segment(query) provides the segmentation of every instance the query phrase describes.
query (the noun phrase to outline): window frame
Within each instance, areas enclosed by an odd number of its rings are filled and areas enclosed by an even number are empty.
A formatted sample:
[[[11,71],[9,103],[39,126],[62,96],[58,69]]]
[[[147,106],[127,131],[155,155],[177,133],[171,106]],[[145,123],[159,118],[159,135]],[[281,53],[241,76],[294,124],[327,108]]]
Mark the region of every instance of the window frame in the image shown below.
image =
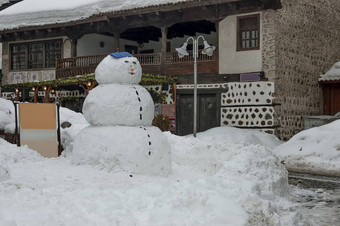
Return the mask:
[[[43,40],[39,41],[27,42],[20,42],[10,43],[10,48],[9,46],[10,52],[10,71],[34,71],[39,70],[50,69],[55,68],[55,65],[50,67],[47,67],[47,63],[46,59],[47,53],[47,49],[46,44],[51,43],[58,43],[59,41],[60,47],[60,58],[62,58],[63,54],[63,41],[61,37],[57,39]],[[41,67],[34,67],[30,66],[30,61],[29,57],[30,53],[32,54],[36,54],[37,52],[36,51],[30,52],[29,47],[31,45],[42,45],[42,49],[41,54],[42,52],[41,58],[42,56],[41,63]],[[14,61],[13,61],[15,53],[13,53],[14,46],[24,46],[25,50],[25,59],[24,64],[25,62],[25,66],[23,69],[22,67],[14,68]]]
[[[254,14],[250,15],[242,16],[237,17],[237,37],[236,50],[239,51],[244,51],[259,50],[260,48],[261,42],[260,44],[261,36],[261,25],[260,14]],[[254,47],[252,47],[246,48],[242,47],[242,32],[244,32],[245,31],[258,31],[258,35],[256,39],[254,40],[258,40],[258,45]],[[244,20],[248,20],[251,19],[256,19],[257,21],[257,27],[251,28],[244,28],[246,29],[241,28],[241,21]],[[252,36],[248,39],[251,41],[252,40]]]

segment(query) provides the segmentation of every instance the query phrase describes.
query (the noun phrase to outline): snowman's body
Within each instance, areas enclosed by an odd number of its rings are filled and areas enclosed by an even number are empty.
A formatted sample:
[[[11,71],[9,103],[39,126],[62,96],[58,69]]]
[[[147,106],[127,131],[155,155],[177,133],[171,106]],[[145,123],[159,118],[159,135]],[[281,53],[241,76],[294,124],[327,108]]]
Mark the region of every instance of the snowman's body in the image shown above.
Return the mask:
[[[150,126],[154,116],[154,105],[151,96],[145,88],[141,86],[133,84],[106,84],[98,86],[90,92],[85,101],[83,107],[84,116],[91,125],[100,126],[116,125],[129,126]],[[101,117],[97,117],[99,113]]]
[[[85,117],[91,126],[82,131],[76,140],[74,141],[73,150],[74,161],[79,163],[98,164],[104,164],[117,168],[126,170],[133,173],[143,173],[168,175],[171,170],[171,159],[170,146],[167,141],[162,132],[156,127],[151,126],[152,120],[154,116],[154,105],[151,96],[144,87],[138,85],[141,79],[141,67],[137,59],[125,53],[116,53],[108,56],[98,65],[95,73],[95,77],[99,85],[91,91],[85,100],[83,107],[83,112]],[[92,154],[92,149],[101,150],[98,154]],[[84,144],[84,140],[89,141]]]

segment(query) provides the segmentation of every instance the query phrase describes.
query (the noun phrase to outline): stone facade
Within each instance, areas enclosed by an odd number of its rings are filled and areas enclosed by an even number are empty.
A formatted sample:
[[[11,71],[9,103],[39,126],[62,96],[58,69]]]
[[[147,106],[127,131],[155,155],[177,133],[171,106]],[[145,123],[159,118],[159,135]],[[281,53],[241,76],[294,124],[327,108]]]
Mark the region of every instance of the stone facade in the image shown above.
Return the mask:
[[[322,92],[318,82],[319,76],[330,68],[340,57],[340,48],[338,48],[340,41],[340,30],[337,28],[340,23],[340,16],[337,11],[340,7],[340,1],[336,0],[320,0],[316,1],[304,0],[282,0],[282,8],[276,11],[271,10],[263,13],[263,43],[264,47],[263,54],[263,70],[267,78],[275,83],[275,92],[274,94],[275,102],[280,104],[275,107],[275,116],[277,122],[280,126],[276,131],[276,135],[284,140],[288,139],[296,133],[302,130],[305,116],[322,114]]]
[[[49,69],[33,70],[26,70],[10,71],[11,66],[10,65],[10,43],[19,43],[37,41],[44,41],[53,39],[57,39],[59,38],[63,40],[63,44],[62,55],[63,58],[67,57],[71,57],[72,45],[71,41],[65,36],[61,37],[58,37],[46,39],[41,39],[25,41],[19,41],[8,43],[10,42],[3,42],[3,51],[2,55],[3,59],[2,80],[2,84],[15,84],[27,82],[42,81],[51,80],[55,79],[55,69],[47,68]]]

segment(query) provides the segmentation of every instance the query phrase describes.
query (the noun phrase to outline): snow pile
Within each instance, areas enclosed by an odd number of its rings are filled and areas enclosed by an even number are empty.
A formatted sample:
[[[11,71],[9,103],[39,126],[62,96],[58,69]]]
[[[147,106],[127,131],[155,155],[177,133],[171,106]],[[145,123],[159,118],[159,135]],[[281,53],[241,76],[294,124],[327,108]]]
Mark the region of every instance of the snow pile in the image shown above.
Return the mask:
[[[323,75],[320,76],[322,77],[318,80],[322,81],[335,80],[340,80],[340,62],[336,62],[338,63],[335,63],[329,71],[328,71]]]
[[[79,132],[83,129],[90,125],[89,124],[84,117],[83,114],[75,112],[67,108],[61,107],[60,108],[60,124],[65,123],[63,122],[68,122],[72,125],[70,127],[61,129],[61,142],[64,149],[72,149],[72,144],[73,140],[77,137]]]
[[[171,145],[173,153],[173,171],[168,177],[148,176],[128,173],[124,171],[107,172],[94,166],[73,165],[69,156],[50,159],[39,157],[27,149],[20,155],[20,149],[0,141],[0,150],[1,160],[5,156],[12,177],[0,183],[0,225],[143,225],[229,225],[233,226],[244,225],[291,225],[295,222],[304,223],[303,219],[289,209],[291,203],[286,200],[288,187],[287,178],[287,172],[279,162],[277,158],[267,151],[268,147],[257,144],[238,144],[228,142],[224,139],[227,135],[213,138],[210,131],[206,133],[199,133],[198,139],[191,136],[179,137],[166,132],[165,136]],[[129,139],[128,135],[122,135],[120,139]],[[101,135],[105,136],[106,132],[102,130]]]
[[[286,163],[287,167],[295,170],[304,171],[308,170],[312,172],[321,173],[335,173],[339,174],[340,166],[340,141],[339,137],[340,131],[340,120],[337,120],[332,123],[302,131],[294,136],[287,142],[275,148],[273,152],[281,158]]]
[[[24,0],[0,12],[0,30],[31,26],[38,26],[42,25],[60,23],[74,21],[88,18],[95,14],[140,8],[171,3],[182,2],[186,0],[75,0],[71,1],[67,0],[61,0],[57,1],[53,0]]]
[[[258,144],[266,147],[272,149],[283,143],[283,142],[279,140],[276,136],[265,133],[257,130],[245,129],[240,129],[233,127],[224,126],[222,127],[217,127],[206,131],[202,133],[197,133],[197,137],[202,140],[212,142],[219,140],[223,141],[227,143],[248,144]]]
[[[0,182],[10,179],[10,166],[20,161],[21,162],[34,162],[40,160],[41,160],[42,157],[36,152],[27,148],[26,146],[24,147],[18,147],[15,145],[7,142],[1,138],[0,139]]]
[[[0,98],[0,130],[5,130],[5,127],[9,124],[15,122],[15,111],[14,107],[13,102],[2,98]]]

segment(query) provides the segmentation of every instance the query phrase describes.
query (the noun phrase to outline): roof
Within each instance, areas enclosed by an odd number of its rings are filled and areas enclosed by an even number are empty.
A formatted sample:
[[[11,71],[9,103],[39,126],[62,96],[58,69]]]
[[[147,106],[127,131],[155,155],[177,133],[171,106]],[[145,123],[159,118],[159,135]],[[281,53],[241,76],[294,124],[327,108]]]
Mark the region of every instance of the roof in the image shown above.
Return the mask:
[[[0,11],[1,11],[11,6],[12,5],[13,5],[23,0],[0,0]]]
[[[0,0],[0,6],[6,3],[9,3],[9,0]]]
[[[323,75],[321,75],[321,77],[319,79],[320,82],[331,81],[336,81],[340,80],[340,62],[336,62],[338,63],[335,63],[329,71],[328,71]]]
[[[143,9],[156,6],[165,9],[167,6],[176,4],[192,2],[203,2],[198,0],[70,0],[24,0],[0,12],[0,30],[14,29],[17,28],[62,23],[73,21],[82,20],[95,15],[99,15],[105,13],[112,13],[122,11],[139,9]],[[228,0],[232,2],[237,0]],[[6,0],[0,0],[1,2]]]

